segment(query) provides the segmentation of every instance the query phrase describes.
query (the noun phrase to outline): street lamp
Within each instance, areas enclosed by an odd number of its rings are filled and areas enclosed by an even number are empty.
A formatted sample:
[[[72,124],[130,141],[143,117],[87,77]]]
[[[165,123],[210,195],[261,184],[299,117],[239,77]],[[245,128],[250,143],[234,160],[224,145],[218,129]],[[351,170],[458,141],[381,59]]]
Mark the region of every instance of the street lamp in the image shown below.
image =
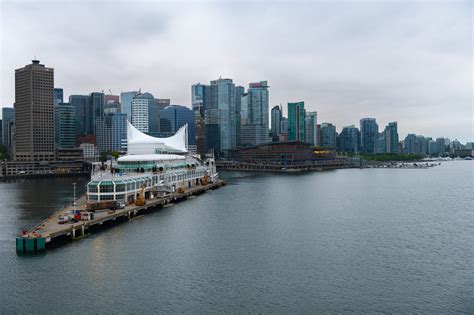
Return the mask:
[[[74,211],[76,211],[76,182],[73,183],[74,193],[74,199],[73,201]]]

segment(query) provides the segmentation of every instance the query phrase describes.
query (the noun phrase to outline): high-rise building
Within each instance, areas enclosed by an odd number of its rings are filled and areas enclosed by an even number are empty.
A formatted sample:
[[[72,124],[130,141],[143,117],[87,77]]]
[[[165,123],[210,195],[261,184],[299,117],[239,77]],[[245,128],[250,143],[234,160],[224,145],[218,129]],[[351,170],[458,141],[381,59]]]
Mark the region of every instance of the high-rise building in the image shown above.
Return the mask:
[[[104,109],[104,113],[109,113],[114,112],[119,113],[120,111],[120,103],[116,101],[112,100],[110,100],[106,102]]]
[[[205,154],[206,153],[205,142],[205,126],[204,119],[199,112],[200,111],[194,111],[195,119],[195,135],[196,149],[197,153],[201,154]]]
[[[132,103],[132,118],[131,123],[139,130],[145,133],[150,134],[157,137],[160,131],[159,124],[159,112],[158,107],[154,98],[152,94],[146,92],[138,94],[133,98]]]
[[[90,107],[88,120],[89,119],[90,121],[89,126],[93,127],[92,128],[92,134],[96,134],[96,129],[95,131],[97,117],[98,118],[102,117],[104,112],[105,106],[105,94],[101,92],[94,92],[89,95],[89,107]]]
[[[431,155],[437,155],[438,153],[438,148],[437,144],[435,140],[430,140],[428,143],[428,153]]]
[[[74,148],[76,143],[76,133],[75,129],[76,125],[75,116],[75,107],[67,103],[61,103],[55,106],[55,143],[57,148]]]
[[[286,117],[282,117],[281,124],[281,132],[278,137],[278,141],[287,141],[288,139],[288,120]]]
[[[54,160],[55,156],[54,143],[54,101],[53,97],[54,83],[54,69],[45,67],[37,60],[33,60],[31,64],[15,70],[15,127],[16,133],[15,138],[15,158],[19,161],[31,161]]]
[[[55,106],[60,104],[64,102],[63,97],[63,89],[61,88],[54,88],[53,92],[53,96],[54,104]]]
[[[195,112],[187,107],[179,105],[171,105],[160,111],[160,117],[161,121],[165,122],[166,120],[165,126],[166,124],[168,133],[164,136],[170,136],[175,134],[177,130],[186,124],[188,125],[188,145],[191,150],[196,149],[195,128]]]
[[[443,155],[446,153],[446,139],[444,138],[438,138],[436,139],[437,151],[438,155],[442,156]]]
[[[323,139],[321,129],[321,125],[319,124],[317,124],[317,133],[316,131],[317,137],[317,142],[316,146],[317,146],[321,147],[323,144]]]
[[[3,107],[2,110],[2,144],[6,147],[8,152],[11,157],[14,151],[14,144],[15,122],[15,108]]]
[[[385,131],[381,132],[383,133],[379,133],[376,140],[375,153],[386,153],[386,142]]]
[[[236,134],[236,146],[240,147],[241,145],[241,124],[242,126],[241,117],[241,106],[242,96],[245,92],[245,91],[244,87],[240,86],[236,86],[235,89],[235,114]]]
[[[76,137],[80,136],[89,135],[93,135],[93,126],[92,122],[87,118],[91,117],[90,112],[89,103],[89,96],[85,95],[69,95],[69,104],[75,108],[75,125]]]
[[[102,116],[97,118],[96,124],[97,136],[97,146],[99,153],[106,152],[119,151],[123,151],[123,144],[127,138],[127,115],[124,113],[106,113]]]
[[[152,136],[158,136],[160,133],[160,113],[159,115],[160,110],[159,106],[156,102],[156,98],[154,101],[150,101],[149,104],[148,112],[149,126],[149,130],[148,134]]]
[[[127,119],[131,122],[132,118],[132,111],[131,107],[133,98],[139,93],[136,91],[131,91],[127,92],[123,92],[120,94],[121,112],[126,114],[127,115]]]
[[[336,131],[336,127],[331,123],[323,123],[320,125],[320,129],[322,136],[322,142],[321,146],[325,147],[336,148],[336,137],[337,139]]]
[[[170,105],[171,103],[170,104],[170,99],[160,99],[157,98],[156,97],[155,102],[157,105],[159,110],[161,110]]]
[[[269,124],[268,119],[269,121],[269,94],[267,81],[262,81],[258,82],[249,84],[248,93],[248,104],[249,120],[247,123],[253,124],[257,124],[263,126],[268,130]]]
[[[317,143],[317,112],[306,112],[305,121],[305,141],[311,143],[314,145],[318,144]]]
[[[205,112],[204,103],[206,86],[202,84],[199,83],[197,84],[192,85],[191,97],[192,101],[192,107],[193,111],[198,112],[201,116],[203,119],[205,116]]]
[[[244,115],[244,121],[241,120],[240,144],[244,146],[255,145],[266,143],[270,141],[269,134],[269,94],[267,80],[254,83],[249,83],[248,93],[243,93],[243,88],[241,88],[239,109],[245,111],[247,115]]]
[[[3,122],[0,118],[0,144],[3,145]]]
[[[418,143],[417,136],[414,134],[408,134],[403,141],[403,145],[404,153],[409,154],[417,154],[417,141]]]
[[[390,122],[386,127],[384,133],[385,151],[383,152],[390,153],[398,153],[398,148],[399,140],[397,128],[397,122]]]
[[[109,95],[105,95],[105,104],[106,104],[110,101],[117,103],[120,103],[120,96],[116,95],[108,94]]]
[[[358,128],[353,125],[344,127],[343,128],[338,137],[338,147],[339,151],[344,152],[352,152],[356,153],[359,152],[360,140],[360,133],[358,129]]]
[[[288,140],[296,140],[305,141],[305,115],[304,102],[297,102],[293,103],[288,103]]]
[[[271,130],[272,140],[274,141],[278,141],[278,137],[281,133],[281,129],[282,113],[282,109],[281,105],[277,105],[272,108],[271,113]]]
[[[248,100],[249,98],[248,93],[243,93],[241,96],[241,102],[240,107],[241,105],[240,115],[240,119],[241,125],[245,125],[249,123],[249,114],[248,105],[249,101]]]
[[[220,152],[225,155],[228,151],[236,148],[236,128],[235,105],[235,86],[232,79],[225,79],[219,78],[219,79],[211,81],[211,111],[216,111],[217,115],[217,122],[219,130],[220,142],[219,146],[220,148]],[[210,116],[211,121],[215,118]],[[207,119],[207,112],[206,117]]]
[[[376,149],[376,143],[378,136],[378,125],[375,118],[364,118],[360,120],[361,149],[361,152],[368,153],[375,153]]]
[[[120,96],[119,95],[115,95],[109,94],[111,95],[105,95],[105,102],[104,113],[107,109],[110,113],[111,109],[111,107],[114,111],[118,112],[121,112],[120,100]]]

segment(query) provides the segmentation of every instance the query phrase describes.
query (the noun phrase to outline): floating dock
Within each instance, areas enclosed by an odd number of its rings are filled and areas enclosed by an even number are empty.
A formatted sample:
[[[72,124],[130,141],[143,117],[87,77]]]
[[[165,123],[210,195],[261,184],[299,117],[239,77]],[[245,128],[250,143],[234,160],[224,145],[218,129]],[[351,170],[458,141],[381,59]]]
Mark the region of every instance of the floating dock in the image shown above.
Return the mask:
[[[175,192],[167,196],[153,199],[147,199],[144,206],[129,205],[124,208],[111,211],[107,209],[94,212],[94,219],[87,221],[70,222],[63,224],[58,223],[58,217],[67,215],[70,211],[75,209],[79,210],[84,208],[86,201],[85,195],[79,199],[76,206],[69,206],[56,212],[32,229],[21,233],[16,239],[16,250],[20,253],[32,253],[41,252],[52,246],[68,240],[74,240],[82,238],[93,230],[100,229],[104,223],[116,221],[127,221],[134,217],[145,213],[154,209],[160,208],[166,205],[186,200],[188,197],[201,194],[218,188],[225,185],[224,181],[219,179],[210,184],[192,187],[181,193]]]

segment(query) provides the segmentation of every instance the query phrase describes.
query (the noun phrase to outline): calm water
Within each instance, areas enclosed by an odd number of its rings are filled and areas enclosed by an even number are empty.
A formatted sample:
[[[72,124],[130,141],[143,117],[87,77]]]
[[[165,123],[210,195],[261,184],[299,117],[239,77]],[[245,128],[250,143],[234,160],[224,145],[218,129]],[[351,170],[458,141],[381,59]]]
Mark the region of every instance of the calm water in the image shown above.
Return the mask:
[[[0,311],[37,313],[62,312],[189,312],[193,313],[224,312],[240,313],[255,312],[363,312],[474,313],[474,161],[455,161],[428,170],[366,169],[341,170],[300,175],[258,175],[239,173],[227,173],[228,186],[222,188],[37,256],[16,256],[14,237],[19,230],[31,226],[70,200],[72,193],[72,179],[20,180],[0,183]],[[81,192],[85,180],[78,180]]]

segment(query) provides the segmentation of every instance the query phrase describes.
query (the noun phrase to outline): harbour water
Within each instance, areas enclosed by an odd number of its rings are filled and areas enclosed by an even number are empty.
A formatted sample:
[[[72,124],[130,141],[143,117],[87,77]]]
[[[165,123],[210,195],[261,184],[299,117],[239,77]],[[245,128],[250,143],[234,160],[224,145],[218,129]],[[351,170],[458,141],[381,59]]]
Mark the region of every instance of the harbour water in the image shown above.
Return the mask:
[[[293,175],[230,173],[222,174],[227,181],[227,186],[123,224],[39,255],[16,255],[15,250],[15,236],[21,230],[32,226],[72,199],[72,178],[18,180],[0,183],[0,312],[39,313],[154,312],[231,313],[264,312],[315,312],[474,313],[474,161],[453,161],[428,169],[351,169]],[[85,179],[76,179],[78,195],[84,192]]]

